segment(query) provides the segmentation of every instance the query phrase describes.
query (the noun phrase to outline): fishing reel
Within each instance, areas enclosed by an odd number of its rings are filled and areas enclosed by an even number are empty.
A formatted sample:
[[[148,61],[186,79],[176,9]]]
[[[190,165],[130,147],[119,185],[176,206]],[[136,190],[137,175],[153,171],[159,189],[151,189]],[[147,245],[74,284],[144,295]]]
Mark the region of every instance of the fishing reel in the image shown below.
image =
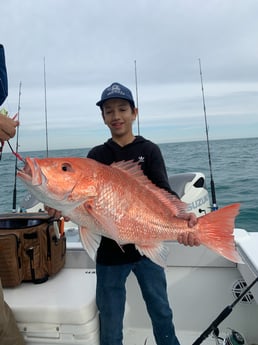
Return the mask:
[[[224,339],[220,337],[219,338],[218,332],[219,334],[218,330],[213,332],[213,336],[215,339],[216,345],[245,345],[247,344],[245,341],[244,337],[238,332],[234,330],[230,329],[228,333]]]
[[[246,343],[243,337],[239,332],[232,330],[230,335],[226,337],[225,341],[225,345],[242,345],[246,344]]]

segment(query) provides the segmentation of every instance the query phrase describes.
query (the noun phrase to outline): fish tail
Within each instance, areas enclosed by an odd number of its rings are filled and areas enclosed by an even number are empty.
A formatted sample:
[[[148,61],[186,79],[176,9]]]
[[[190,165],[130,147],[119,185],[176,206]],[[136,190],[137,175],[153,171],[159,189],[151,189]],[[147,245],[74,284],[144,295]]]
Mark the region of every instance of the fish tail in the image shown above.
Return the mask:
[[[240,204],[236,203],[222,208],[216,211],[209,213],[204,216],[199,218],[198,222],[198,226],[199,230],[198,235],[202,244],[203,244],[212,250],[218,253],[231,261],[238,263],[242,263],[243,262],[235,247],[234,234],[234,229],[235,219],[239,212]]]

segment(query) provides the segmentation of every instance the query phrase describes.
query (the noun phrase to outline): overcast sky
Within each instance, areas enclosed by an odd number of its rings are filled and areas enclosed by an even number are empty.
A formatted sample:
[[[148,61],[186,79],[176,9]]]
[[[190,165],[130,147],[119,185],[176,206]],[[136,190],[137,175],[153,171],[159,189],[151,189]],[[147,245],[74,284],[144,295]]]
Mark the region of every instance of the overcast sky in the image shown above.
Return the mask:
[[[109,130],[104,126],[98,107],[94,104],[99,100],[102,90],[116,80],[130,87],[136,99],[135,60],[137,69],[140,134],[158,143],[206,139],[199,66],[201,60],[206,108],[210,139],[253,137],[258,137],[258,0],[133,0],[129,1],[115,0],[9,0],[0,2],[1,19],[0,42],[4,45],[9,79],[9,96],[3,106],[13,115],[18,110],[19,86],[21,81],[19,145],[20,151],[46,149],[45,130],[44,63],[46,70],[46,89],[48,140],[49,149],[89,147],[104,142],[109,136]],[[139,131],[135,123],[135,135]]]

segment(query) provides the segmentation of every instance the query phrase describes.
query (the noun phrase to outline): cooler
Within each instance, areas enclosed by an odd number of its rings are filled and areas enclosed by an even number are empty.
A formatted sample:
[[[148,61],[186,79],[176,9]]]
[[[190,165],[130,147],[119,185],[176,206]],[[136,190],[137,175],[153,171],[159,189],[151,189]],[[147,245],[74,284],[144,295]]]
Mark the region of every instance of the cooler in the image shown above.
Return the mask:
[[[50,277],[48,281],[42,284],[36,285],[29,283],[23,283],[16,288],[4,289],[4,294],[5,300],[11,307],[15,315],[19,328],[24,336],[27,345],[46,344],[54,345],[58,344],[73,345],[77,344],[90,345],[99,345],[99,324],[97,308],[95,302],[96,273],[94,269],[77,269],[63,268],[56,276]]]

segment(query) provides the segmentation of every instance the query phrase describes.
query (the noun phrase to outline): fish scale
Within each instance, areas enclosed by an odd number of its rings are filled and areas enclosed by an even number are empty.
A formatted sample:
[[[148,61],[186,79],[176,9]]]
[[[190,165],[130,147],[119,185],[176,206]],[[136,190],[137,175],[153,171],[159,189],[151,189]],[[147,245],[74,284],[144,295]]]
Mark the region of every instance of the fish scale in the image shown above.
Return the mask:
[[[96,209],[96,213],[102,212],[102,214],[113,219],[116,225],[118,233],[118,237],[121,243],[128,243],[128,241],[137,239],[137,242],[145,243],[151,240],[160,240],[167,233],[168,238],[171,239],[171,234],[169,231],[171,222],[170,218],[165,224],[164,221],[172,216],[171,213],[166,219],[164,216],[165,209],[161,207],[159,211],[157,200],[149,197],[149,192],[145,190],[142,186],[135,183],[130,191],[126,189],[125,180],[120,181],[120,189],[117,188],[117,180],[118,176],[116,176],[115,185],[108,184],[108,188],[104,186],[100,193],[95,205]],[[145,196],[147,200],[143,200]],[[138,188],[138,195],[136,192]],[[163,217],[159,216],[161,213]]]

